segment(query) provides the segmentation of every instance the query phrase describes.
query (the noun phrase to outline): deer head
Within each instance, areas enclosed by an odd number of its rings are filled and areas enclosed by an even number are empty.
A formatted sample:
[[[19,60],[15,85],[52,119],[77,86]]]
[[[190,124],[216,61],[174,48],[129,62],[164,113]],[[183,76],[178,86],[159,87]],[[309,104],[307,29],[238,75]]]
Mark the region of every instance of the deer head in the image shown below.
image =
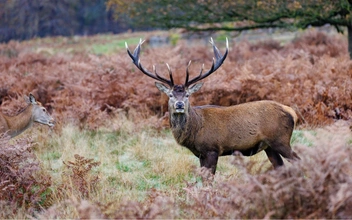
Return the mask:
[[[175,85],[173,80],[172,73],[170,66],[166,63],[168,70],[170,79],[166,79],[158,74],[154,65],[153,66],[153,70],[154,74],[143,67],[141,63],[139,58],[141,47],[144,41],[140,40],[140,41],[133,53],[129,49],[126,42],[126,48],[129,55],[133,61],[134,65],[139,69],[146,75],[160,82],[156,82],[155,84],[158,89],[168,95],[169,99],[169,110],[171,114],[182,114],[187,112],[189,107],[189,96],[195,92],[196,92],[202,87],[203,83],[196,83],[199,81],[207,77],[217,70],[223,63],[227,56],[228,52],[228,41],[226,37],[226,51],[223,56],[215,45],[213,40],[211,37],[210,42],[213,46],[214,56],[211,68],[207,72],[203,73],[204,63],[202,66],[199,75],[190,80],[189,79],[189,68],[191,64],[191,61],[189,61],[186,71],[186,76],[185,83],[180,85]]]
[[[24,97],[25,101],[33,107],[32,110],[32,118],[34,122],[36,122],[53,127],[55,123],[53,118],[50,116],[45,107],[43,107],[41,103],[36,101],[35,97],[31,94],[29,94],[29,97],[27,96]]]

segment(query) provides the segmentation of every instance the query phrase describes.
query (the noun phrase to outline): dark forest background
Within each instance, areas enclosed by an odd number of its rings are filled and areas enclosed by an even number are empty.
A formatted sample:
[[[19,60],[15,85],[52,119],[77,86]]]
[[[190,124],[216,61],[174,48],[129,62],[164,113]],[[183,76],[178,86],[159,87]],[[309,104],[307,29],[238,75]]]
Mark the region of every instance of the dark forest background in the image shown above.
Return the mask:
[[[37,37],[56,36],[91,35],[101,33],[120,33],[129,30],[167,29],[178,28],[194,31],[216,31],[239,32],[249,30],[275,28],[293,31],[329,25],[341,33],[345,33],[348,39],[348,52],[352,59],[352,0],[337,0],[333,1],[319,0],[238,0],[235,1],[227,0],[212,1],[208,0],[198,0],[194,1],[186,0],[0,0],[0,42],[7,42],[11,40],[24,40]]]
[[[124,32],[131,28],[126,25],[126,18],[122,23],[123,15],[120,20],[114,18],[112,9],[107,9],[106,4],[107,0],[19,0],[0,0],[0,42],[7,42],[13,39],[18,40],[24,40],[37,37],[56,36],[91,35],[99,33],[119,33]]]

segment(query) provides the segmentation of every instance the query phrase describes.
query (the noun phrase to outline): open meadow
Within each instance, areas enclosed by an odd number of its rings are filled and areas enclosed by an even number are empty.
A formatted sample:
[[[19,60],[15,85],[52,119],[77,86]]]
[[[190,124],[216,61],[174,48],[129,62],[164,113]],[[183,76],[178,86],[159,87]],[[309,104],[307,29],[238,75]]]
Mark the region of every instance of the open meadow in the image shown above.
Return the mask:
[[[229,55],[221,68],[204,80],[204,87],[190,98],[193,105],[209,104],[227,106],[251,101],[267,99],[276,101],[292,107],[297,113],[299,120],[290,143],[302,160],[291,163],[284,159],[285,167],[274,170],[263,151],[252,157],[232,156],[220,157],[216,175],[213,180],[206,184],[202,181],[208,174],[199,168],[199,161],[189,150],[178,145],[174,139],[169,128],[166,96],[158,91],[153,80],[142,74],[132,63],[125,50],[125,41],[133,50],[141,38],[147,40],[142,46],[141,62],[149,70],[155,64],[160,74],[167,75],[166,62],[171,66],[176,83],[183,83],[188,62],[192,59],[191,75],[195,76],[204,62],[205,70],[210,68],[213,54],[211,45],[201,40],[189,41],[179,37],[177,32],[146,32],[86,37],[61,37],[38,39],[21,42],[13,41],[0,45],[0,93],[1,111],[9,115],[16,115],[25,105],[22,96],[32,93],[48,110],[56,121],[55,127],[51,128],[41,125],[36,125],[13,139],[0,136],[0,218],[72,219],[95,218],[221,218],[352,218],[352,194],[352,64],[347,51],[347,38],[342,35],[309,30],[297,34],[292,41],[263,40],[249,41],[242,37],[240,41],[223,33],[218,33],[213,38],[220,51],[224,51],[225,36],[229,38]],[[154,47],[150,45],[150,39],[154,35],[171,37],[170,44]]]

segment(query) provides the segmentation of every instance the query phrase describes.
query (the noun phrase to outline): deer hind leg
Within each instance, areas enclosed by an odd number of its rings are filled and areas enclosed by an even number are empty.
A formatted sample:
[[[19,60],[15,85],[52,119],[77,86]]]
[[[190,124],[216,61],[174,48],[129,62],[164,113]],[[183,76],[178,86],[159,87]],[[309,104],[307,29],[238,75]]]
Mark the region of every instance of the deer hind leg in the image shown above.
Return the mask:
[[[206,152],[206,153],[201,155],[199,158],[200,159],[200,163],[201,167],[204,167],[210,170],[212,174],[215,174],[218,160],[219,154],[215,151],[209,151],[211,152]]]
[[[278,153],[285,158],[290,161],[295,160],[300,160],[300,158],[292,149],[289,143],[284,143],[277,141],[274,142],[270,144],[272,145],[270,145],[273,150]]]
[[[284,165],[284,163],[279,153],[275,152],[271,147],[269,147],[265,149],[266,154],[268,157],[270,161],[274,167],[275,169],[279,167]]]

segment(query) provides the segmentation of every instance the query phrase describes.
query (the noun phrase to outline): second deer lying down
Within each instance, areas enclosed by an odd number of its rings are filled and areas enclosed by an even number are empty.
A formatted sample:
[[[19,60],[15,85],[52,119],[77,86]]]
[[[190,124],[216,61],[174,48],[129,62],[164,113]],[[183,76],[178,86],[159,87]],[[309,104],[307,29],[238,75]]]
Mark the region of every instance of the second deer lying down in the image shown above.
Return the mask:
[[[297,120],[297,116],[294,110],[289,107],[273,101],[259,101],[246,103],[228,107],[212,106],[201,106],[191,107],[189,101],[189,96],[201,88],[202,83],[195,83],[205,78],[217,70],[225,60],[228,53],[228,41],[225,54],[222,56],[212,39],[210,41],[213,47],[215,58],[209,71],[203,74],[203,67],[199,75],[189,81],[189,64],[186,71],[186,79],[184,84],[180,85],[175,85],[173,81],[172,73],[168,64],[167,65],[170,79],[163,78],[157,73],[153,65],[154,74],[145,69],[141,64],[139,56],[142,42],[141,41],[132,54],[126,43],[127,51],[133,62],[144,74],[163,83],[156,82],[155,84],[158,89],[169,97],[168,105],[170,126],[174,137],[179,144],[189,149],[196,156],[200,159],[200,165],[209,169],[214,175],[215,173],[219,156],[231,155],[237,151],[241,152],[244,156],[250,156],[264,150],[273,166],[276,168],[284,164],[281,156],[290,160],[299,159],[298,155],[291,149],[290,141],[293,130]]]
[[[5,133],[12,138],[20,134],[31,126],[35,122],[47,125],[51,127],[54,126],[54,120],[49,114],[45,108],[43,107],[41,103],[36,101],[34,96],[30,93],[29,97],[25,96],[25,99],[28,104],[28,106],[18,114],[14,116],[7,116],[0,112],[0,134]]]

